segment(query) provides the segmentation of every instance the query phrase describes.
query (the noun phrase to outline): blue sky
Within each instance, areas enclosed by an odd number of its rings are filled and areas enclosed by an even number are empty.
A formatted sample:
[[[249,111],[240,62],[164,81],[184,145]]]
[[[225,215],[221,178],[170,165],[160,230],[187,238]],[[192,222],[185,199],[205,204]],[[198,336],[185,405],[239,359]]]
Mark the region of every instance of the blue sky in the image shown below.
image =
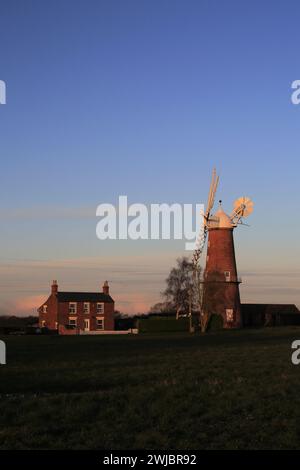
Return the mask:
[[[0,148],[1,162],[0,185],[1,246],[0,257],[0,311],[30,311],[47,292],[51,279],[57,277],[62,288],[94,290],[106,278],[111,280],[113,293],[121,309],[128,311],[140,310],[157,301],[169,268],[177,257],[185,254],[182,242],[100,242],[95,235],[97,205],[102,202],[116,203],[120,194],[128,195],[129,202],[153,203],[158,202],[205,203],[212,167],[217,166],[221,179],[218,194],[227,210],[231,210],[232,201],[244,194],[251,196],[255,203],[255,211],[249,220],[251,227],[236,229],[236,248],[239,271],[243,276],[242,299],[246,301],[294,302],[300,305],[299,234],[299,190],[300,107],[291,104],[291,83],[300,77],[298,53],[300,4],[296,1],[177,1],[172,0],[72,1],[2,0],[0,23],[0,78],[7,84],[7,104],[0,106]]]

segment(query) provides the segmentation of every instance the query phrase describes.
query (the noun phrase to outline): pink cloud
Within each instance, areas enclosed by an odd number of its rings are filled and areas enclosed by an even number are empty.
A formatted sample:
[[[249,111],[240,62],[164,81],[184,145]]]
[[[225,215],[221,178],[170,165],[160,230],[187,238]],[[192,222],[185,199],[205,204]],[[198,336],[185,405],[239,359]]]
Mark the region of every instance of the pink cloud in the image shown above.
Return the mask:
[[[115,305],[116,310],[119,310],[124,313],[133,314],[147,312],[152,304],[155,303],[151,295],[151,299],[148,296],[141,293],[140,294],[132,292],[126,294],[122,293],[118,298],[116,295],[116,307]]]
[[[33,295],[35,296],[30,296],[21,298],[17,300],[16,301],[14,305],[14,312],[10,313],[14,313],[18,315],[37,315],[37,308],[46,300],[46,296],[44,295]]]

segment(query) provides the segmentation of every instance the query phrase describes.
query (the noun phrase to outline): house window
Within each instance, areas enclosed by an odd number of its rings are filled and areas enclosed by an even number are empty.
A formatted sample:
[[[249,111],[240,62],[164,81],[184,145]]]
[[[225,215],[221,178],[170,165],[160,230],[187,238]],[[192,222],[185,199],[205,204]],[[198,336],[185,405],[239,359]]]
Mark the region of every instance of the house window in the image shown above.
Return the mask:
[[[99,319],[97,317],[97,320],[96,324],[97,330],[103,330],[104,328],[104,320],[103,318]]]
[[[69,313],[72,314],[76,314],[77,312],[77,303],[75,302],[70,302],[69,305]]]
[[[89,314],[90,312],[90,303],[88,302],[84,302],[84,309],[83,307],[84,314]]]
[[[104,313],[104,304],[102,303],[97,303],[97,313],[100,314]]]
[[[43,305],[43,313],[47,313],[47,305]]]
[[[69,325],[72,326],[76,327],[77,325],[77,319],[75,318],[69,318]]]
[[[230,282],[230,271],[225,271],[224,273],[226,282]]]
[[[226,309],[226,321],[229,322],[233,322],[234,318],[233,320],[233,309]]]

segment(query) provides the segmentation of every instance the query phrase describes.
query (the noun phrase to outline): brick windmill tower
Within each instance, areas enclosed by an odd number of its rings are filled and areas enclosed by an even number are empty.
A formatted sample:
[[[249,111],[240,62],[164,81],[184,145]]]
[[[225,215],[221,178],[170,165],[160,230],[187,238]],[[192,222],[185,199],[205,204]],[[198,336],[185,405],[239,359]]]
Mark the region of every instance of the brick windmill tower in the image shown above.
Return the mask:
[[[213,215],[211,214],[219,179],[216,175],[216,171],[214,169],[211,183],[206,211],[203,215],[204,221],[203,226],[203,230],[198,240],[198,244],[193,256],[194,273],[199,272],[198,265],[200,257],[205,245],[206,238],[208,238],[207,248],[206,263],[203,281],[202,279],[199,299],[201,329],[205,329],[208,320],[211,314],[217,314],[222,316],[224,328],[238,328],[242,326],[239,288],[240,280],[237,273],[234,245],[233,232],[238,224],[243,224],[243,218],[251,214],[253,210],[253,202],[247,197],[241,197],[235,201],[233,210],[231,214],[227,216],[222,207],[222,201],[219,201],[219,208]]]

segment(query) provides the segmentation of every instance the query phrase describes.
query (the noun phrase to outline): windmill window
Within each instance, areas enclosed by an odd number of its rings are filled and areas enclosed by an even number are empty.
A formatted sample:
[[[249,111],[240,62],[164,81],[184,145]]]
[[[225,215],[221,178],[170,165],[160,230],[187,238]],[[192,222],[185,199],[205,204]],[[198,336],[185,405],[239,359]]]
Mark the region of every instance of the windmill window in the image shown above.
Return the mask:
[[[47,313],[47,305],[43,305],[43,313]]]
[[[229,322],[233,322],[233,309],[226,309],[226,321]]]
[[[231,278],[230,274],[230,271],[225,271],[224,273],[226,282],[230,282],[230,276]]]

